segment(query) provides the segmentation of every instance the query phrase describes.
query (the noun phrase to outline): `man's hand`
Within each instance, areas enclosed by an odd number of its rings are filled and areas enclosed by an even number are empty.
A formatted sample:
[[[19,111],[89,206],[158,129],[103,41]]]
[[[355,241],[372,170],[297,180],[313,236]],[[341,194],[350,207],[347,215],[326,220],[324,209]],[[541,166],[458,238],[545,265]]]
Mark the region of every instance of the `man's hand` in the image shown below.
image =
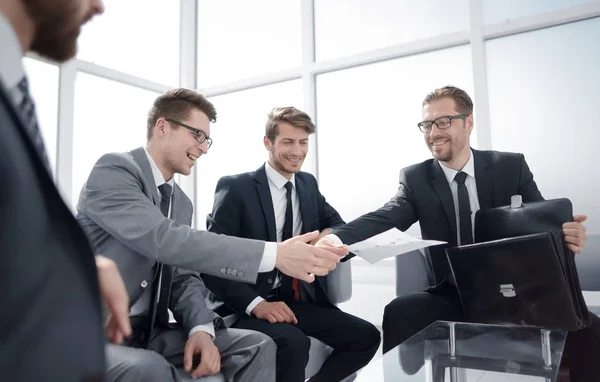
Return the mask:
[[[577,215],[572,219],[575,221],[571,222],[564,223],[562,227],[566,242],[568,247],[572,252],[577,253],[581,253],[584,246],[584,244],[587,239],[586,227],[582,224],[588,217],[584,215]]]
[[[116,263],[109,259],[98,254],[95,258],[100,289],[104,300],[109,308],[110,312],[105,325],[105,330],[108,338],[115,344],[120,344],[124,338],[130,336],[132,331],[129,318],[129,298],[123,281],[118,270]]]
[[[253,309],[251,313],[255,316],[260,319],[269,321],[271,323],[290,323],[297,324],[298,322],[295,315],[287,305],[283,302],[272,302],[262,301]]]
[[[277,255],[275,267],[285,274],[310,283],[314,281],[315,275],[320,276],[326,275],[335,268],[341,257],[348,255],[348,249],[345,247],[338,247],[327,249],[320,248],[306,244],[317,238],[319,234],[318,230],[313,232],[294,237],[278,244],[277,251]]]
[[[214,375],[220,371],[221,363],[221,357],[218,349],[214,344],[211,337],[208,333],[201,331],[197,331],[190,336],[186,343],[184,351],[184,369],[190,374],[193,379],[199,378],[203,376]],[[193,363],[193,355],[200,355],[200,363],[196,369],[192,371]]]

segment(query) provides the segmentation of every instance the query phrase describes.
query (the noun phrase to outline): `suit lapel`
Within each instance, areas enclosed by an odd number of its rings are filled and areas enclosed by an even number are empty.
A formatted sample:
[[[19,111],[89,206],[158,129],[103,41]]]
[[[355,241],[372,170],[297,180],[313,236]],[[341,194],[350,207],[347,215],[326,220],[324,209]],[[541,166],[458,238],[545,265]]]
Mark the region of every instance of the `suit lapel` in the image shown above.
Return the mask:
[[[431,161],[430,169],[432,184],[442,203],[449,223],[452,229],[453,234],[453,238],[456,238],[457,233],[456,220],[456,216],[454,207],[454,203],[451,190],[447,180],[437,160]]]
[[[159,205],[160,201],[157,188],[156,186],[156,182],[153,176],[151,166],[146,155],[145,151],[143,147],[138,147],[140,148],[135,149],[130,152],[134,160],[138,165],[142,171],[144,178],[150,184],[147,184],[150,190],[152,200],[155,205]]]
[[[276,242],[277,240],[275,221],[275,217],[273,207],[273,203],[271,195],[264,165],[255,171],[254,178],[257,191],[267,227],[268,235],[268,241]]]
[[[295,177],[296,190],[298,198],[300,205],[300,211],[303,223],[301,229],[302,234],[312,231],[314,229],[318,229],[319,227],[314,228],[309,225],[314,221],[314,217],[313,217],[316,207],[311,205],[311,194],[307,184],[297,173]]]
[[[472,150],[474,157],[475,177],[477,189],[477,194],[481,210],[492,208],[492,181],[493,181],[489,163],[484,152]]]

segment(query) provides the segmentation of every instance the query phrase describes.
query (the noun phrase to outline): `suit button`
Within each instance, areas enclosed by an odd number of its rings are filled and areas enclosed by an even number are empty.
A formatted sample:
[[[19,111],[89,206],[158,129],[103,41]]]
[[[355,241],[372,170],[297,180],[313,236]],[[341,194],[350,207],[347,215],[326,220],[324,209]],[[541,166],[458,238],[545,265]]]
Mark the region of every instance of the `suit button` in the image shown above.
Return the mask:
[[[141,284],[141,287],[146,288],[148,286],[148,282],[145,280],[143,280]]]
[[[234,277],[237,273],[237,270],[234,269],[234,271],[233,269],[231,273]]]
[[[221,273],[225,274],[226,273],[226,269],[225,268],[221,268],[220,271]]]
[[[274,283],[273,282],[273,281],[270,277],[268,280],[269,285],[270,284]]]
[[[232,274],[232,270],[230,269],[231,268],[227,269],[226,273],[230,275]]]
[[[242,278],[243,276],[243,272],[241,271],[240,270],[237,274],[238,277]]]

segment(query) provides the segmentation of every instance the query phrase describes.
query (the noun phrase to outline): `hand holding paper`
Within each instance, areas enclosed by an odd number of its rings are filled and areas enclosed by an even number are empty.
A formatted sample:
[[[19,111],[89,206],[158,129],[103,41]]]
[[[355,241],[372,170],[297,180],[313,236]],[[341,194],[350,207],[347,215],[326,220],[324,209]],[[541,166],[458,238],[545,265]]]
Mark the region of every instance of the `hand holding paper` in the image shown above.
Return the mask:
[[[406,253],[418,249],[424,248],[435,245],[447,244],[448,242],[432,240],[424,240],[413,237],[395,228],[389,230],[365,240],[349,246],[349,251],[373,264],[383,259]]]

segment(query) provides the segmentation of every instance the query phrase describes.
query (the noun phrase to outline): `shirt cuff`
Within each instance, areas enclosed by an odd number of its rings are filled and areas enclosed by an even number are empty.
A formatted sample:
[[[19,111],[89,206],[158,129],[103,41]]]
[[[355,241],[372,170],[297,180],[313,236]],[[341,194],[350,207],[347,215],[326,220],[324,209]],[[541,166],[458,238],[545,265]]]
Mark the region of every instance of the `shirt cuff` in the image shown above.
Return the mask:
[[[208,333],[214,341],[215,336],[214,323],[210,322],[212,323],[202,325],[198,325],[194,327],[190,330],[189,335],[190,336],[196,332],[201,331]]]
[[[265,242],[265,245],[262,258],[257,272],[261,273],[268,272],[272,271],[275,267],[277,254],[277,242]]]
[[[245,311],[246,314],[250,316],[252,315],[251,313],[254,308],[260,303],[263,301],[265,301],[262,297],[258,296],[249,304]]]
[[[334,243],[338,245],[342,245],[343,244],[339,237],[337,235],[333,234],[329,234],[325,236],[325,237],[329,238],[334,241]]]

